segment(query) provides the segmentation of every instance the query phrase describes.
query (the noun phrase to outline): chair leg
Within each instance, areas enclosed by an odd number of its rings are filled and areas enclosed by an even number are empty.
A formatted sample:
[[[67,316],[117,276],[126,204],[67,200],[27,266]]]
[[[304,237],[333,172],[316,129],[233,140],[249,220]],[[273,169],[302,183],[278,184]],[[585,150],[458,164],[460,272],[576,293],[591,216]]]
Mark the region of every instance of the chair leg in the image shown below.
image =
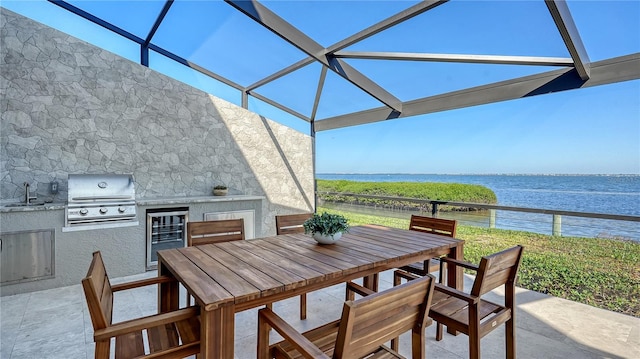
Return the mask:
[[[369,276],[363,277],[363,286],[372,290],[376,292],[378,291],[379,277],[378,272],[374,274]]]
[[[440,259],[439,277],[439,283],[441,284],[445,284],[445,274],[446,276],[445,267],[445,262],[441,260]]]
[[[397,352],[399,349],[399,337],[397,337],[391,340],[391,349]],[[393,287],[397,286],[401,284],[401,277],[394,272],[393,283]]]
[[[257,345],[257,359],[269,359],[270,355],[269,354],[269,334],[272,328],[270,326],[263,318],[259,313],[258,318],[258,322]],[[271,304],[267,304],[268,308]]]
[[[393,285],[394,287],[400,285],[401,283],[401,278],[398,274],[394,272],[393,283]]]
[[[425,327],[417,331],[414,329],[411,334],[412,338],[412,358],[416,358],[425,359],[426,352],[425,341],[425,337],[424,333]]]
[[[305,320],[306,319],[307,311],[306,309],[307,305],[307,297],[306,293],[301,295],[300,296],[300,318],[301,320]]]
[[[445,270],[444,261],[440,261],[439,278],[439,283],[444,285],[445,281]],[[443,338],[443,325],[439,322],[437,322],[436,337],[436,341],[441,341]]]
[[[95,342],[95,356],[93,356],[97,359],[108,358],[110,357],[110,342],[111,341],[108,340],[104,341],[99,341]]]
[[[516,359],[516,346],[515,329],[515,325],[513,317],[505,323],[506,327],[506,355],[507,359]]]
[[[480,338],[478,334],[479,333],[470,332],[469,335],[469,358],[472,359],[480,359]]]
[[[468,308],[469,321],[468,332],[467,334],[469,338],[469,359],[479,359],[481,351],[480,346],[480,335],[479,330],[480,324],[479,313],[479,309],[477,305],[469,305]]]
[[[399,349],[399,337],[397,337],[391,340],[391,349],[397,352]]]
[[[399,337],[397,337],[391,340],[391,349],[397,352],[399,349]],[[394,287],[400,285],[401,283],[401,277],[395,272],[394,271],[393,281],[393,285]]]
[[[351,291],[352,290],[347,290],[346,293],[345,297],[345,301],[351,301],[355,300],[355,292]]]
[[[265,308],[270,309],[268,310],[273,311],[273,303],[269,303],[265,305]],[[269,325],[269,331],[273,329],[273,327],[272,329]]]

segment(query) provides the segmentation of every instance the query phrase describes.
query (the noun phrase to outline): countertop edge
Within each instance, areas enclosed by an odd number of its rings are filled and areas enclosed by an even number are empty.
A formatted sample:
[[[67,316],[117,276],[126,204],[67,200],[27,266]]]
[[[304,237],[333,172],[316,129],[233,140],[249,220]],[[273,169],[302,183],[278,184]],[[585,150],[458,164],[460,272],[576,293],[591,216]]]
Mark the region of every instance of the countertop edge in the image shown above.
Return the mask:
[[[215,202],[249,201],[258,200],[264,200],[266,196],[244,195],[228,195],[224,196],[209,196],[187,197],[171,197],[149,198],[144,198],[136,200],[137,205],[142,206],[153,205],[176,204],[202,203]]]
[[[246,195],[227,195],[225,196],[205,196],[183,197],[169,197],[147,198],[141,198],[136,200],[136,205],[141,206],[176,204],[204,203],[213,202],[222,202],[245,201],[264,200],[266,196]],[[50,210],[62,210],[66,208],[66,202],[56,202],[52,203],[46,203],[43,205],[39,205],[12,207],[5,205],[0,205],[0,213],[19,212],[28,212]]]
[[[53,203],[47,203],[43,205],[36,205],[13,207],[5,205],[0,205],[0,213],[23,212],[30,212],[50,210],[62,210],[66,208],[66,202],[63,203],[57,202]]]

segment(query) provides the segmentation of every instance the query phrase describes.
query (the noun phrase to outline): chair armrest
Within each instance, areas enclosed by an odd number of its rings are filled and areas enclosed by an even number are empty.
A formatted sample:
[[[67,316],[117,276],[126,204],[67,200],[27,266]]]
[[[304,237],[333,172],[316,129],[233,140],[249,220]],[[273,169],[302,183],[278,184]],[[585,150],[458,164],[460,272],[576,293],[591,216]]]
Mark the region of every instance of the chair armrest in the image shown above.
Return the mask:
[[[434,290],[450,295],[454,297],[465,301],[471,304],[477,304],[480,300],[480,298],[466,293],[436,282]]]
[[[397,276],[403,278],[408,281],[416,279],[418,279],[421,277],[412,273],[402,270],[397,270],[395,271],[394,272],[394,276]]]
[[[112,291],[116,292],[117,291],[126,290],[145,286],[176,281],[176,279],[172,277],[166,276],[157,276],[157,277],[128,282],[119,284],[112,285]]]
[[[347,286],[346,288],[347,292],[351,291],[360,295],[364,297],[373,294],[377,292],[353,282],[347,282]]]
[[[453,265],[464,267],[464,268],[476,271],[478,270],[478,266],[471,263],[454,259],[447,257],[440,257],[441,264],[441,266],[443,262],[450,263],[455,264]]]
[[[128,333],[142,330],[148,328],[176,322],[198,316],[200,312],[200,307],[190,307],[170,312],[139,318],[114,324],[104,329],[99,329],[94,332],[94,340],[97,342]]]
[[[322,358],[331,359],[326,354],[315,345],[276,314],[268,308],[264,308],[258,311],[259,317],[266,322],[269,326],[275,330],[301,354],[306,358]],[[259,326],[261,324],[259,320]]]

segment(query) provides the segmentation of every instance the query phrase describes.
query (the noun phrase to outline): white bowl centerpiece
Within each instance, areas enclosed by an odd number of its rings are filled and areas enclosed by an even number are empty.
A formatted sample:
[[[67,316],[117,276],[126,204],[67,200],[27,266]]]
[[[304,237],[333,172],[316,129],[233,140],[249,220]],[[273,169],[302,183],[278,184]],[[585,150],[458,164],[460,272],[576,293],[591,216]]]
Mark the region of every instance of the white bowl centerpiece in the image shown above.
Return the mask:
[[[348,232],[349,226],[345,216],[325,212],[320,215],[316,213],[310,218],[303,223],[303,226],[306,234],[312,234],[312,236],[319,244],[332,244],[339,240],[344,232]]]

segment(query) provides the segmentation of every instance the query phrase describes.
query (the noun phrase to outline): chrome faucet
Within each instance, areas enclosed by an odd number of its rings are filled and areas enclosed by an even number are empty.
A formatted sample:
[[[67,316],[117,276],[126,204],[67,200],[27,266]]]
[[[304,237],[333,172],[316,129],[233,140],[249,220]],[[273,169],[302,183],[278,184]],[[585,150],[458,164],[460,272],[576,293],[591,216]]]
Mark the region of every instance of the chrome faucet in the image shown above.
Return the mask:
[[[30,185],[28,182],[24,182],[25,192],[25,197],[24,197],[26,205],[30,204],[31,200],[33,200],[37,199],[37,196],[31,196],[30,191]]]

